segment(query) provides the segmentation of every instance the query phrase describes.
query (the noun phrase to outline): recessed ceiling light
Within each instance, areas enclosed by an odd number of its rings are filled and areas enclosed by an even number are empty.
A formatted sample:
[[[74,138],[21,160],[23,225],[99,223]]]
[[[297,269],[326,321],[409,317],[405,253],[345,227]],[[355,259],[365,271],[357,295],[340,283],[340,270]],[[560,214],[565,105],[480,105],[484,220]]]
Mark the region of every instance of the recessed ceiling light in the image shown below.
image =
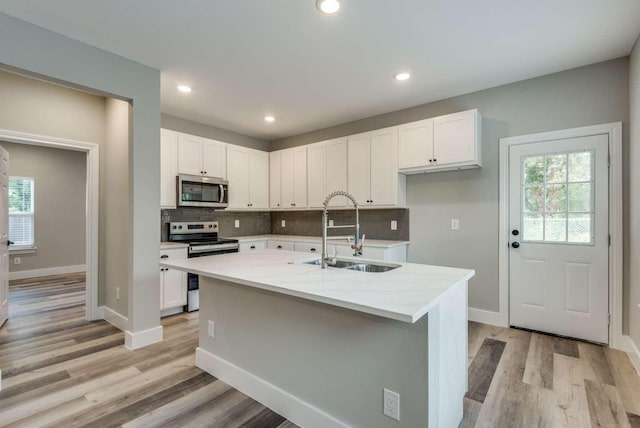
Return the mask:
[[[339,11],[340,7],[340,2],[337,0],[316,0],[316,8],[321,12],[325,14],[333,14]]]
[[[186,85],[179,85],[178,88],[179,91],[183,93],[188,93],[192,92],[192,88]]]
[[[402,72],[394,74],[393,78],[399,81],[403,81],[407,80],[411,77],[410,73],[405,72]]]
[[[265,116],[264,119],[267,122],[271,123],[275,121],[275,117],[273,116],[267,115],[269,116]]]

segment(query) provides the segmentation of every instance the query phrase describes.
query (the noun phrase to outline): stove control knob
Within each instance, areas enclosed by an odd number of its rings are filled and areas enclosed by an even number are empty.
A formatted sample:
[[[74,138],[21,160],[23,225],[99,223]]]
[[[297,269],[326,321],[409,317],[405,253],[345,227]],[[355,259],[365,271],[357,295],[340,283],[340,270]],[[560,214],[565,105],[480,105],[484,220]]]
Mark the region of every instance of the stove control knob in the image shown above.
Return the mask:
[[[178,229],[182,229],[182,226],[178,226]]]
[[[207,227],[212,228],[213,228],[213,225],[210,225]]]

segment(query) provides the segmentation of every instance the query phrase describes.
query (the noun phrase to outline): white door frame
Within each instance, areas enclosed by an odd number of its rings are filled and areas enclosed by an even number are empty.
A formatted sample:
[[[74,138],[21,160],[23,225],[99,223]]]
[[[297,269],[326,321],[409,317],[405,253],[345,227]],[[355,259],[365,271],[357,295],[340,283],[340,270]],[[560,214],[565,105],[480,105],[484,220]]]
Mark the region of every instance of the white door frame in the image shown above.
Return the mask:
[[[98,251],[99,217],[99,144],[85,142],[0,129],[0,139],[12,143],[24,144],[85,152],[87,156],[86,173],[87,180],[86,221],[86,264],[87,268],[86,277],[86,319],[90,321],[103,318],[98,307]]]
[[[508,207],[509,185],[509,148],[514,145],[608,134],[609,138],[609,231],[611,238],[611,244],[609,248],[609,311],[610,315],[609,336],[609,346],[618,349],[626,349],[622,331],[623,299],[623,207],[622,184],[622,121],[605,124],[505,138],[500,138],[499,177],[500,196],[499,203],[499,309],[501,326],[509,327],[509,211]]]

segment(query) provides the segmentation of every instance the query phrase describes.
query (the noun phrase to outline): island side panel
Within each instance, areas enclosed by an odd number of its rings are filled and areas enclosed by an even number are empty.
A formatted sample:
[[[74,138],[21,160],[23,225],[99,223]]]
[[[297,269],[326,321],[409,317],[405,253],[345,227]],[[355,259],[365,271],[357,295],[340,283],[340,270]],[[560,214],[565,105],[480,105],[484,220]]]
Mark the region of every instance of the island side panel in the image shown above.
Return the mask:
[[[468,318],[467,314],[468,294],[468,281],[462,281],[450,288],[440,300],[438,305],[428,313],[429,358],[429,427],[457,427],[463,417],[463,400],[468,388]]]
[[[333,306],[200,276],[200,346],[197,359],[198,366],[266,404],[294,422],[307,428],[336,426],[417,428],[428,426],[428,319],[424,317],[414,324],[391,320]],[[400,421],[393,420],[383,414],[383,387],[400,394]],[[325,421],[299,409],[302,403],[330,416]],[[215,322],[215,339],[208,335],[208,320]],[[255,381],[246,380],[248,373]],[[273,401],[267,403],[264,396]]]

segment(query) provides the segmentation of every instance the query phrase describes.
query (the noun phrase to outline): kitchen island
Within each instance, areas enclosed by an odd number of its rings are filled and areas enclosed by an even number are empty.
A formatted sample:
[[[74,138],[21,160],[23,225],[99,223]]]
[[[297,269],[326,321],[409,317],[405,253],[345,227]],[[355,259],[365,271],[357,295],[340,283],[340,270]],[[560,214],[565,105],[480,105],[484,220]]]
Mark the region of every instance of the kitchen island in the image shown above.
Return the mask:
[[[333,267],[323,270],[317,265],[303,263],[315,258],[306,253],[274,250],[263,250],[255,252],[229,254],[161,263],[161,266],[200,274],[200,328],[196,362],[199,367],[226,382],[303,427],[456,427],[462,418],[463,398],[467,384],[467,282],[475,273],[470,270],[405,263],[394,264],[398,268],[385,272],[363,272]],[[383,389],[399,394],[399,421],[383,414]],[[389,403],[393,415],[393,403]]]

